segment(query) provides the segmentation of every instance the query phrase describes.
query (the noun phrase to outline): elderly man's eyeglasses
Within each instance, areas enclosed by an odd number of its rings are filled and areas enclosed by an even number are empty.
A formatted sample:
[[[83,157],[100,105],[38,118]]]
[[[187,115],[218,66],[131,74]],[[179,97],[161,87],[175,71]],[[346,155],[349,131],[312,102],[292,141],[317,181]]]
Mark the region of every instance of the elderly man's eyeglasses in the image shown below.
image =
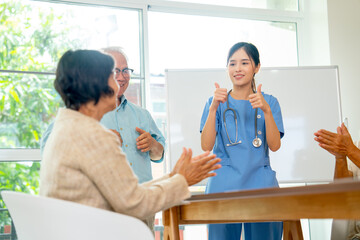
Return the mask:
[[[120,72],[122,74],[124,78],[128,78],[131,76],[131,72],[132,74],[134,70],[129,68],[125,68],[121,70],[122,69],[116,68],[115,67],[114,74],[115,72],[115,77],[119,76]]]

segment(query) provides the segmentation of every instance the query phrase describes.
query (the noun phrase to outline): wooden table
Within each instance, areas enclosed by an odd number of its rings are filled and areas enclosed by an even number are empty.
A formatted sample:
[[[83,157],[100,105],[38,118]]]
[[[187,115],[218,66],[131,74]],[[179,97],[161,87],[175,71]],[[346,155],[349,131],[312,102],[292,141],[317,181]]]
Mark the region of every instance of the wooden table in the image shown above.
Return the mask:
[[[163,212],[164,236],[164,240],[179,240],[179,225],[190,224],[224,223],[247,222],[284,221],[284,240],[292,240],[303,239],[303,237],[300,223],[300,219],[360,219],[360,182],[347,179],[345,180],[340,180],[334,183],[308,186],[284,188],[274,188],[234,192],[200,195],[193,196],[187,200],[189,204],[173,207]]]

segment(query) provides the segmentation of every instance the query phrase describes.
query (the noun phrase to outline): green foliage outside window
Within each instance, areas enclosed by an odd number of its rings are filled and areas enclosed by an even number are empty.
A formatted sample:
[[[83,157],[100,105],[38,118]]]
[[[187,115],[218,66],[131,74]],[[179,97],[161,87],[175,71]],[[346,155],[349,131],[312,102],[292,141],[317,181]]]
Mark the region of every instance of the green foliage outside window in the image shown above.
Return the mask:
[[[14,163],[0,163],[0,186],[2,186],[0,190],[9,190],[23,192],[33,194],[37,194],[39,185],[39,174],[40,162],[35,162],[33,163],[27,163],[22,164]],[[7,212],[0,212],[0,233],[4,233],[3,232],[4,225],[9,225],[11,222]],[[5,208],[4,203],[0,200],[0,208]]]
[[[71,11],[67,9],[66,14],[54,11],[52,7],[34,8],[34,2],[22,1],[11,1],[7,0],[0,3],[0,70],[43,72],[53,73],[59,58],[67,49],[79,48],[82,44],[81,40],[74,38],[69,39],[70,32],[77,32],[76,26],[71,23]],[[52,120],[61,104],[60,99],[53,87],[54,74],[35,74],[0,72],[0,148],[39,148],[39,142],[41,134]],[[0,164],[0,189],[25,192],[34,194],[38,194],[40,162],[34,162],[26,163],[4,162]],[[0,233],[3,233],[3,226],[10,223],[7,215],[3,211],[0,215]],[[5,208],[4,204],[0,200],[0,208]]]

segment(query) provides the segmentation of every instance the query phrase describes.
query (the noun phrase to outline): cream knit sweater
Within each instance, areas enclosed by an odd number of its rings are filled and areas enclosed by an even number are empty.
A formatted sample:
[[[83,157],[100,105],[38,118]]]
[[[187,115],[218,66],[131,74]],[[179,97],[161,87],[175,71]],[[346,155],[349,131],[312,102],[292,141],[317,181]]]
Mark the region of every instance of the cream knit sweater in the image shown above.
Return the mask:
[[[76,111],[68,109],[60,109],[53,128],[45,147],[41,167],[40,195],[71,201],[124,214],[133,216],[141,219],[145,219],[159,211],[177,205],[190,196],[186,179],[181,175],[177,174],[170,178],[168,175],[154,181],[139,184],[137,179],[127,161],[126,156],[120,149],[120,142],[116,135],[106,129],[96,120]]]

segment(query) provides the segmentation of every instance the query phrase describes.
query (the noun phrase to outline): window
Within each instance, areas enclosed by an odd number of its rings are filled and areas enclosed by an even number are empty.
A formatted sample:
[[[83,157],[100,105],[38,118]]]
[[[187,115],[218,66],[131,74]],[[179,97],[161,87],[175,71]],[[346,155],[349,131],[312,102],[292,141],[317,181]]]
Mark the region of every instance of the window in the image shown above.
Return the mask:
[[[297,66],[297,48],[296,23],[290,22],[280,22],[260,21],[237,19],[176,14],[149,12],[149,34],[150,68],[151,73],[156,74],[164,74],[164,69],[175,68],[225,68],[227,53],[231,46],[237,42],[244,41],[250,42],[256,45],[259,49],[262,66]]]
[[[8,71],[0,73],[1,96],[0,100],[1,118],[2,124],[0,128],[0,148],[14,148],[18,147],[33,148],[39,147],[39,140],[47,124],[52,121],[61,102],[60,98],[53,88],[54,72],[59,57],[69,49],[98,49],[108,46],[123,46],[129,58],[129,66],[135,69],[135,75],[127,94],[130,99],[137,104],[141,104],[140,80],[144,74],[141,70],[140,58],[139,11],[112,8],[88,6],[71,6],[63,4],[53,4],[41,2],[17,1],[8,1],[3,4],[2,16],[5,28],[1,28],[2,54],[0,69]]]
[[[98,49],[110,46],[122,46],[129,59],[129,66],[135,70],[132,81],[127,92],[127,97],[136,104],[141,104],[141,85],[144,81],[143,62],[140,52],[140,16],[141,10],[114,7],[75,5],[20,0],[5,0],[0,3],[0,107],[0,185],[2,190],[6,189],[38,194],[39,181],[40,157],[39,145],[42,134],[56,115],[58,108],[62,106],[62,101],[53,86],[55,68],[60,56],[69,49]],[[0,221],[0,234],[7,230],[9,222],[7,214],[1,210]],[[4,204],[0,200],[0,208],[5,208]]]
[[[40,161],[39,142],[41,135],[55,116],[58,108],[62,106],[61,100],[53,88],[54,72],[60,56],[68,49],[98,49],[108,46],[122,46],[127,55],[129,67],[136,69],[125,95],[132,102],[139,105],[145,101],[144,82],[149,91],[146,99],[151,113],[160,130],[166,135],[166,95],[164,73],[166,68],[224,68],[226,64],[226,56],[228,49],[237,41],[248,41],[254,43],[259,49],[263,66],[298,66],[297,41],[297,23],[301,17],[298,13],[299,5],[297,0],[249,0],[243,1],[221,0],[185,0],[171,1],[161,0],[148,7],[148,2],[144,0],[128,3],[108,0],[98,1],[98,5],[87,4],[79,0],[77,4],[60,0],[55,3],[50,1],[5,0],[0,3],[0,139],[0,183],[2,188],[37,193],[38,188]],[[163,164],[153,164],[153,173],[154,179],[164,174]],[[221,17],[213,11],[206,12],[208,8],[217,10],[217,6],[221,7],[223,15],[230,18]],[[243,13],[249,13],[245,16],[234,12],[233,7]],[[194,15],[182,14],[189,12],[192,8],[196,9]],[[14,180],[21,179],[21,183]]]
[[[276,66],[298,66],[297,43],[297,26],[295,22],[284,22],[262,21],[227,18],[188,15],[156,12],[149,12],[149,40],[150,78],[150,100],[153,104],[152,114],[158,123],[162,123],[161,127],[166,128],[166,110],[159,112],[159,103],[166,103],[165,74],[165,69],[178,68],[226,68],[226,62],[227,54],[231,46],[237,42],[244,41],[251,42],[257,46],[259,50],[261,63],[263,67]]]

